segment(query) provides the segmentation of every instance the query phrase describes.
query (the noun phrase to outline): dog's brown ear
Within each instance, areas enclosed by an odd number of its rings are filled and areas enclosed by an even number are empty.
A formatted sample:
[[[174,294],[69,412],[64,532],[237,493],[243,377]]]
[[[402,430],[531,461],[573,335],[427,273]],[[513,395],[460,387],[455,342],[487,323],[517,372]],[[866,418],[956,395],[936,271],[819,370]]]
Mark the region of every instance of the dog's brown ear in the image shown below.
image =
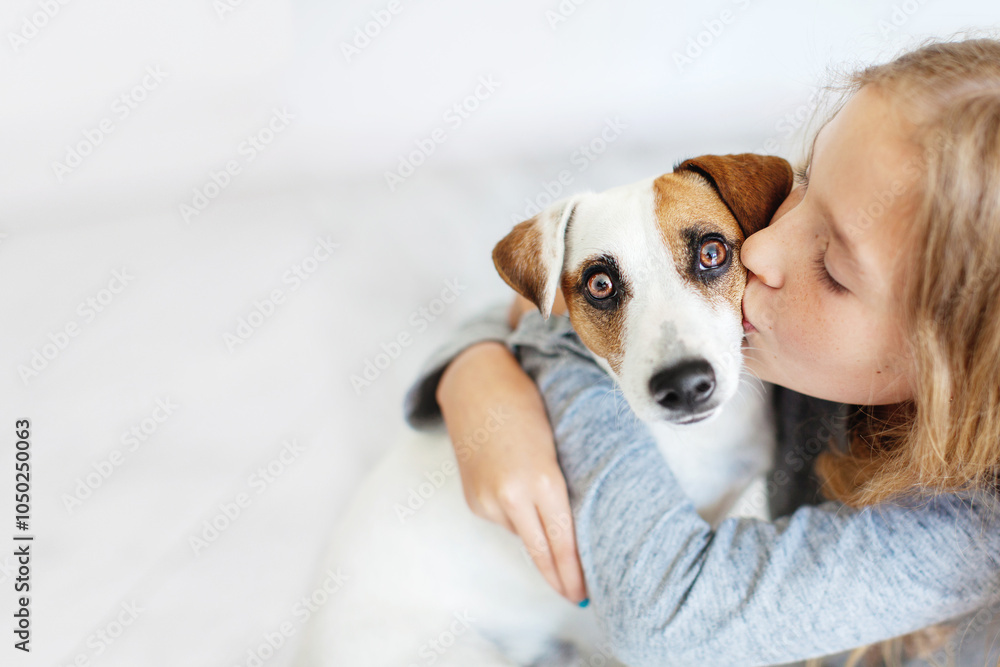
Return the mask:
[[[556,202],[534,217],[518,224],[495,247],[492,254],[495,267],[505,282],[521,295],[533,302],[547,320],[551,312],[562,271],[565,248],[565,231],[574,206],[574,201],[568,198]]]
[[[793,173],[788,161],[778,157],[745,153],[728,155],[706,155],[689,159],[679,164],[673,171],[692,171],[700,174],[711,182],[736,219],[746,237],[768,225],[774,213],[787,196],[793,185]]]

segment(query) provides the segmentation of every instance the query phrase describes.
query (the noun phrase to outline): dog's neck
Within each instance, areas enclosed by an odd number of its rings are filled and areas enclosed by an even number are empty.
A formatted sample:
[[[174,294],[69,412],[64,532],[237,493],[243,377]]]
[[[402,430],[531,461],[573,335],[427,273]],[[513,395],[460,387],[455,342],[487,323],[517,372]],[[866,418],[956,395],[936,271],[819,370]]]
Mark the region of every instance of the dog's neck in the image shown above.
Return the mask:
[[[668,466],[701,515],[714,526],[719,521],[751,480],[771,467],[775,440],[774,421],[771,414],[770,385],[752,386],[743,382],[741,392],[725,403],[721,412],[715,417],[691,425],[677,425],[667,422],[647,423]]]

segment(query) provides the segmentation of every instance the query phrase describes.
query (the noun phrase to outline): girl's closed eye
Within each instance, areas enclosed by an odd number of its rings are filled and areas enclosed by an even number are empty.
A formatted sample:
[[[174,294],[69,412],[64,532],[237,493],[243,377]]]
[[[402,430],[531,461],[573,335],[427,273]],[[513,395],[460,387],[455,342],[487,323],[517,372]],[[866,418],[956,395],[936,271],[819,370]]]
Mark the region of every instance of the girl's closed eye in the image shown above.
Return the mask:
[[[835,293],[840,294],[847,292],[847,288],[834,279],[826,267],[825,260],[825,248],[815,257],[814,264],[818,276],[822,283]]]

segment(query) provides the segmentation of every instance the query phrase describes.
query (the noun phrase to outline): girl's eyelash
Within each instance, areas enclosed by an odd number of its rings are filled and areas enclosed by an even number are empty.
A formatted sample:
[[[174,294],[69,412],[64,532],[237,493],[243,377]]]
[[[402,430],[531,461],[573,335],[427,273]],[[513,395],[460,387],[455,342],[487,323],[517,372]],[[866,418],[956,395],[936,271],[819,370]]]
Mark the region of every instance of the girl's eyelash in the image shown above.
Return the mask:
[[[833,278],[827,269],[825,263],[825,249],[816,256],[814,263],[819,278],[829,289],[835,293],[840,294],[848,291],[847,289]]]
[[[825,262],[825,247],[816,257],[814,261],[815,269],[820,280],[828,289],[837,294],[847,293],[848,289],[834,279],[827,269]],[[797,183],[804,187],[808,187],[808,164],[803,164],[794,170],[794,178]]]

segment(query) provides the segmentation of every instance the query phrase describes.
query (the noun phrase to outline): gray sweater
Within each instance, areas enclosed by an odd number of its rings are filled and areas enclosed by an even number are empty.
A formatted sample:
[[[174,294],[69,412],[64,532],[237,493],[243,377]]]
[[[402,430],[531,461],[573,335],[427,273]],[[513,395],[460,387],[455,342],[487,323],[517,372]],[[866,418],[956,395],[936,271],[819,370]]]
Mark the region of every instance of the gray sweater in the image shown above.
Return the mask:
[[[712,531],[680,489],[647,428],[636,419],[622,419],[613,381],[596,363],[563,316],[544,320],[536,311],[525,315],[515,333],[506,324],[506,304],[498,303],[464,325],[427,363],[405,399],[405,418],[415,429],[440,425],[441,416],[433,393],[447,362],[468,345],[485,340],[505,341],[540,387],[552,423],[560,465],[567,481],[581,559],[591,601],[618,657],[630,665],[776,665],[821,656],[902,635],[932,624],[950,622],[960,628],[946,649],[959,665],[997,664],[999,647],[987,645],[996,635],[1000,613],[1000,505],[995,497],[947,495],[856,510],[820,498],[811,462],[831,438],[843,442],[846,407],[774,387],[779,443],[772,476],[786,481],[769,485],[772,522],[733,517]]]

